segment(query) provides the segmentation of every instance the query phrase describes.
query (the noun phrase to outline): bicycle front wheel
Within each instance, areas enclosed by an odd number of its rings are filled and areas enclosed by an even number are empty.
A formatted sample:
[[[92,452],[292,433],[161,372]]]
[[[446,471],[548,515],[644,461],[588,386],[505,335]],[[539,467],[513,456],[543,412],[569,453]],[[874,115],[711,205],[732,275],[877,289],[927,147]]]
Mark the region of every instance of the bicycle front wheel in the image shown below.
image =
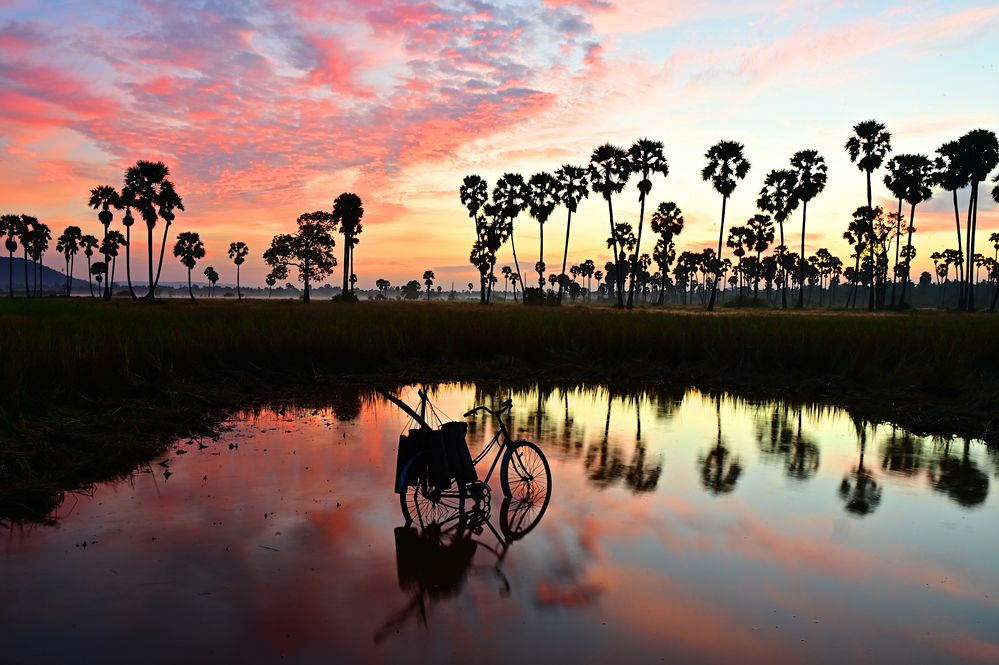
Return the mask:
[[[502,461],[500,472],[501,488],[506,497],[519,501],[541,502],[547,504],[551,486],[551,472],[549,464],[544,454],[535,443],[524,440],[520,440],[513,443],[507,450]]]

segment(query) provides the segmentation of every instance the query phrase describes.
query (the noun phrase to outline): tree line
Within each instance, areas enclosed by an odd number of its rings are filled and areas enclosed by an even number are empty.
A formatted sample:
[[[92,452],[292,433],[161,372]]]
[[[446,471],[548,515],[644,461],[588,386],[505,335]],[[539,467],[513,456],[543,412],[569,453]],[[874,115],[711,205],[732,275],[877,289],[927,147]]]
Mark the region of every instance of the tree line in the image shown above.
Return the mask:
[[[475,236],[469,258],[479,274],[480,302],[490,303],[496,283],[497,252],[509,241],[514,266],[500,270],[506,284],[522,285],[523,301],[561,304],[566,289],[574,289],[579,276],[597,278],[598,293],[614,300],[617,308],[633,308],[636,294],[654,294],[662,305],[668,292],[684,303],[693,292],[699,294],[710,312],[715,306],[719,287],[729,285],[755,302],[762,281],[767,296],[779,294],[781,308],[788,308],[788,290],[798,290],[794,307],[804,308],[807,288],[838,290],[842,280],[848,290],[844,305],[856,308],[863,289],[868,309],[911,306],[911,263],[917,254],[913,241],[916,207],[933,196],[934,187],[952,193],[957,246],[931,255],[936,269],[919,276],[921,286],[948,281],[951,267],[958,285],[955,307],[972,312],[981,268],[994,285],[990,310],[994,310],[999,293],[999,232],[988,236],[996,252],[992,258],[976,252],[979,189],[999,163],[999,142],[994,132],[978,128],[940,146],[933,157],[920,154],[892,154],[891,135],[876,119],[856,123],[843,148],[866,179],[866,204],[856,207],[842,235],[853,251],[846,263],[824,247],[806,256],[807,206],[827,187],[828,169],[824,157],[815,150],[797,150],[786,166],[768,171],[756,201],[757,210],[745,223],[726,229],[727,201],[752,168],[742,143],[722,139],[707,150],[701,176],[722,197],[717,247],[677,253],[676,240],[685,227],[683,212],[673,200],[660,202],[649,219],[655,243],[651,253],[642,253],[644,224],[653,185],[670,174],[663,142],[642,138],[626,149],[606,143],[593,150],[588,165],[563,165],[552,173],[542,172],[525,179],[520,173],[504,173],[492,187],[478,174],[464,177],[458,195],[474,224]],[[573,214],[592,191],[606,203],[611,257],[601,275],[590,258],[567,269]],[[527,287],[515,246],[514,222],[524,211],[540,226],[539,259],[534,265],[538,287]],[[566,225],[560,270],[546,276],[544,227],[559,206],[566,208]],[[639,211],[637,232],[630,222],[615,220],[613,201],[633,178],[637,180]],[[873,205],[873,175],[884,166],[883,185],[898,203],[897,212]],[[800,252],[791,252],[784,226],[800,208]],[[958,193],[969,189],[963,235]],[[999,185],[992,190],[992,198],[999,203]],[[724,256],[726,247],[738,262]]]

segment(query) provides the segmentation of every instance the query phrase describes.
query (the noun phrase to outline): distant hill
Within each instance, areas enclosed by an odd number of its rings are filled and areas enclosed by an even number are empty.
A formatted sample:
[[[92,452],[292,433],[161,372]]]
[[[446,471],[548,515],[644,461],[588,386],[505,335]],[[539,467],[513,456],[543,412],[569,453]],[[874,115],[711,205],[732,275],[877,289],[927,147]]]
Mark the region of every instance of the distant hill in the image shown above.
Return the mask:
[[[10,271],[13,267],[13,285],[15,294],[24,294],[24,280],[25,260],[17,257],[11,259],[3,255],[0,259],[0,296],[7,291]],[[65,274],[60,270],[54,269],[48,265],[43,265],[41,275],[42,289],[46,292],[60,292],[65,290],[66,283]],[[77,264],[74,271],[76,276],[73,281],[73,291],[82,294],[81,290],[88,290],[88,282],[78,276],[86,277],[86,259],[81,260],[77,256]],[[33,286],[34,282],[34,264],[30,259],[27,263],[29,284]],[[61,262],[61,257],[58,259],[54,255],[47,260]]]

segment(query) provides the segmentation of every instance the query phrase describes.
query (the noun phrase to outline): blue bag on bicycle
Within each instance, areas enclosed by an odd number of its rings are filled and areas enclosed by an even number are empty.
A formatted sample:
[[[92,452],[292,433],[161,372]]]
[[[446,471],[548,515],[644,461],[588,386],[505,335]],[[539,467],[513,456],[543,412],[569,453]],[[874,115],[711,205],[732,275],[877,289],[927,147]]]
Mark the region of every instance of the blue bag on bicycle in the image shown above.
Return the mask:
[[[448,422],[441,425],[441,431],[451,477],[461,484],[467,484],[478,480],[473,460],[466,441],[467,423],[463,422]]]

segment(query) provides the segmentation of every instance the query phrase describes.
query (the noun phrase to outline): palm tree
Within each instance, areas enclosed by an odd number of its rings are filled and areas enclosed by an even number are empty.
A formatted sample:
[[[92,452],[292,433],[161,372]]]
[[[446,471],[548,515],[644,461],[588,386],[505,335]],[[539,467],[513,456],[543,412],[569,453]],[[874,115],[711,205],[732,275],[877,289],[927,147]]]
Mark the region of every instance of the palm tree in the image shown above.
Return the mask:
[[[674,238],[683,231],[685,221],[681,210],[673,201],[660,203],[651,218],[651,230],[661,237],[659,241],[663,246],[657,252],[664,261],[659,261],[661,272],[661,284],[657,304],[662,305],[664,301],[664,295],[667,276],[667,269],[669,264],[675,256],[675,245]]]
[[[643,138],[635,142],[628,150],[628,159],[630,163],[630,170],[641,177],[638,184],[640,207],[640,215],[634,255],[638,257],[640,253],[646,200],[652,186],[651,175],[660,174],[665,178],[668,174],[668,165],[661,142]],[[627,308],[632,310],[633,304],[636,276],[636,267],[633,261],[630,272]]]
[[[19,223],[17,227],[18,237],[18,243],[21,245],[23,253],[24,281],[25,293],[26,297],[31,297],[31,291],[29,287],[28,266],[29,253],[32,248],[32,230],[39,222],[37,218],[22,213],[19,217]]]
[[[887,155],[891,150],[891,136],[884,125],[874,120],[868,120],[859,123],[853,127],[854,135],[846,140],[845,147],[851,161],[857,163],[858,168],[866,173],[867,196],[867,208],[873,208],[872,193],[872,172],[880,167]],[[875,289],[873,282],[869,298],[869,309],[873,310],[875,306]],[[874,238],[870,237],[868,244],[873,253],[874,249]],[[873,264],[874,259],[873,254],[871,258]]]
[[[503,222],[504,229],[501,235],[509,235],[516,270],[518,275],[522,275],[516,252],[513,232],[515,219],[528,205],[529,190],[523,178],[520,174],[505,173],[497,182],[492,193],[493,202],[496,207],[495,213]]]
[[[604,144],[595,149],[591,155],[588,173],[591,188],[594,193],[599,193],[606,201],[608,206],[610,235],[612,242],[613,258],[615,265],[617,300],[617,308],[624,308],[623,282],[620,278],[621,270],[619,251],[617,246],[612,201],[613,194],[622,192],[631,175],[631,164],[625,151],[610,144]]]
[[[92,257],[98,245],[98,241],[96,237],[89,234],[84,234],[80,240],[80,246],[83,250],[87,260],[88,285],[90,289],[90,294],[92,298],[95,296],[93,289],[92,278],[95,273],[93,271]]]
[[[23,243],[26,248],[26,252],[33,262],[33,278],[35,295],[40,295],[43,291],[43,255],[48,248],[51,237],[51,232],[50,228],[33,217],[29,217],[27,221],[27,234]]]
[[[587,198],[589,192],[588,181],[588,172],[585,168],[566,164],[562,166],[555,172],[554,176],[558,184],[558,198],[561,203],[566,206],[568,213],[561,274],[565,274],[567,265],[567,259],[572,216],[577,210],[582,199]],[[560,279],[557,301],[561,305],[563,283]]]
[[[112,208],[118,210],[122,209],[121,196],[114,187],[105,185],[96,187],[91,190],[88,206],[96,210],[100,210],[98,217],[104,229],[103,238],[106,240],[110,224],[113,220]],[[110,298],[110,285],[105,281],[105,291],[102,296],[105,300]],[[109,265],[109,257],[105,255],[104,259],[105,265]]]
[[[205,256],[205,251],[204,244],[201,240],[199,234],[195,232],[183,232],[178,234],[176,242],[173,248],[173,255],[181,260],[181,263],[187,268],[189,293],[190,298],[194,300],[193,290],[191,278],[192,271],[196,265],[197,261]]]
[[[511,266],[502,266],[501,273],[504,278],[504,284],[505,282],[504,291],[504,300],[508,299],[507,298],[507,292],[512,271]]]
[[[962,248],[961,224],[957,191],[969,185],[969,176],[965,168],[962,152],[962,148],[959,141],[950,141],[945,143],[936,150],[938,156],[934,159],[934,166],[935,170],[934,183],[952,194],[958,249]],[[962,294],[964,287],[964,265],[961,261],[958,277]],[[959,296],[959,300],[963,299],[963,295]]]
[[[745,178],[752,165],[743,155],[744,146],[740,143],[722,140],[707,150],[705,157],[708,161],[701,173],[702,180],[711,182],[713,187],[723,198],[717,256],[713,259],[717,262],[707,311],[713,311],[721,268],[722,248],[724,237],[724,228],[727,200],[734,190],[740,180]]]
[[[426,284],[427,298],[428,302],[430,301],[431,293],[431,289],[434,283],[435,278],[435,274],[432,270],[428,270],[423,273],[423,278],[425,286]]]
[[[342,193],[335,199],[333,209],[333,220],[335,224],[339,224],[340,231],[344,238],[344,258],[342,295],[346,297],[354,290],[349,280],[354,273],[353,248],[360,241],[357,237],[363,230],[361,222],[364,214],[362,199],[354,193]]]
[[[783,169],[770,171],[767,175],[757,201],[757,205],[759,209],[772,215],[779,226],[780,234],[780,244],[776,250],[779,257],[784,255],[787,251],[783,224],[791,215],[798,205],[798,175],[795,171]],[[782,297],[782,308],[787,309],[786,287],[788,277],[784,275],[781,281]],[[783,266],[778,257],[778,264]]]
[[[270,298],[272,293],[272,288],[276,283],[277,279],[273,274],[269,273],[265,278],[265,282],[268,288],[268,298]]]
[[[8,265],[9,271],[9,297],[13,299],[13,253],[18,249],[18,242],[22,235],[22,219],[20,215],[12,214],[5,214],[0,217],[0,235],[6,235],[5,246],[9,254],[9,261]]]
[[[123,234],[116,230],[108,232],[105,237],[100,246],[100,252],[111,260],[109,273],[107,262],[104,270],[106,296],[109,300],[112,296],[116,260],[120,248],[125,245],[126,240]]]
[[[209,282],[209,297],[213,296],[214,287],[218,280],[219,280],[219,276],[216,270],[211,266],[207,266],[203,273]]]
[[[471,254],[472,264],[479,268],[480,278],[480,302],[485,305],[487,288],[488,274],[492,258],[488,249],[489,241],[485,217],[480,214],[488,201],[488,183],[479,176],[473,174],[464,177],[463,182],[459,189],[459,194],[461,202],[466,208],[475,226],[476,234],[476,241]]]
[[[827,180],[827,166],[823,157],[816,150],[803,150],[795,153],[791,159],[791,169],[796,177],[795,196],[802,204],[803,211],[802,220],[801,247],[801,256],[805,256],[805,245],[808,202],[824,190]],[[804,289],[800,289],[797,309],[803,308]],[[799,273],[799,283],[803,281],[803,274]]]
[[[130,263],[131,228],[134,224],[135,220],[131,213],[132,208],[135,204],[135,200],[134,193],[127,186],[122,189],[120,197],[121,204],[125,211],[125,215],[122,219],[122,223],[126,230],[125,234],[126,266],[126,275],[129,292],[133,300],[138,299],[131,281]]]
[[[536,265],[539,276],[539,286],[543,290],[545,281],[544,242],[544,226],[559,202],[559,183],[552,175],[546,172],[533,175],[528,181],[528,208],[530,216],[539,223],[540,233],[539,260]]]
[[[228,257],[233,261],[237,268],[237,295],[238,299],[242,299],[240,280],[240,266],[244,263],[245,259],[249,252],[248,246],[242,241],[231,242],[228,251]]]
[[[80,251],[80,241],[82,238],[82,231],[79,226],[70,226],[67,227],[57,240],[56,251],[62,253],[66,262],[66,293],[67,297],[71,297],[72,282],[75,263],[75,255]]]
[[[934,164],[928,156],[916,154],[902,154],[894,157],[889,164],[889,173],[885,178],[885,185],[900,199],[910,204],[910,216],[905,253],[905,265],[900,300],[900,305],[905,305],[905,297],[910,278],[910,265],[913,254],[912,235],[915,231],[914,218],[916,206],[932,197],[931,186],[936,178]],[[896,255],[896,269],[898,264],[898,259]]]
[[[125,178],[125,188],[130,191],[129,200],[131,206],[138,210],[147,227],[148,237],[148,260],[149,292],[147,296],[151,303],[155,299],[155,291],[161,271],[169,227],[175,218],[175,210],[184,210],[182,199],[177,193],[173,184],[168,178],[169,170],[162,162],[140,161],[126,171]],[[161,245],[159,263],[154,277],[153,253],[154,249],[153,234],[156,225],[161,218],[164,223],[164,232]]]
[[[758,298],[758,291],[759,281],[763,267],[762,254],[774,240],[773,222],[769,214],[756,214],[747,221],[746,227],[749,231],[750,249],[756,252],[756,260],[754,278],[754,298]]]
[[[965,238],[967,249],[964,259],[966,263],[965,274],[966,283],[964,308],[970,312],[975,310],[974,295],[975,276],[973,263],[977,227],[978,187],[999,164],[999,140],[993,131],[982,129],[975,129],[958,139],[963,165],[971,186],[971,195],[969,199],[969,210]]]

